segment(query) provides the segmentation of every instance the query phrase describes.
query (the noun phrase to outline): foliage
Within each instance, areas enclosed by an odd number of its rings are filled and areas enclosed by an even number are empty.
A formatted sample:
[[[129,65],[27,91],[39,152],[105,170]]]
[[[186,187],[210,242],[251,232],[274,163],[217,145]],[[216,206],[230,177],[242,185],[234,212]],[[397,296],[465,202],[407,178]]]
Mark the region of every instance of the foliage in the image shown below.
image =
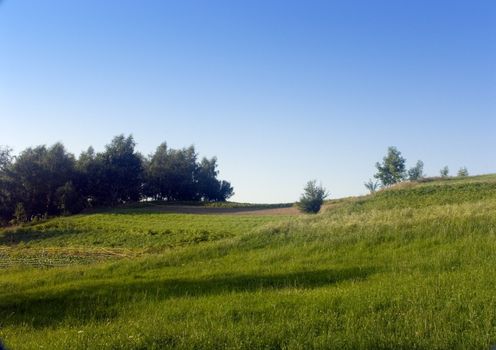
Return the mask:
[[[10,165],[12,161],[12,149],[9,148],[5,146],[0,146],[0,172],[2,172],[6,170]]]
[[[216,198],[217,201],[224,201],[230,198],[234,195],[234,189],[231,184],[230,182],[223,180],[219,182],[219,190],[218,194]]]
[[[469,173],[467,168],[465,167],[461,167],[458,171],[457,176],[460,177],[464,177],[469,176]]]
[[[7,147],[0,146],[0,226],[4,225],[11,217],[12,209],[15,205],[13,202],[12,189],[12,185],[8,170],[12,163],[12,150]]]
[[[444,178],[448,177],[449,173],[449,169],[448,166],[444,166],[440,171],[440,176]]]
[[[325,188],[322,187],[322,185],[316,185],[316,179],[308,182],[301,197],[297,205],[300,210],[307,213],[317,213],[319,212],[325,198],[327,198],[329,195]]]
[[[17,203],[15,210],[14,217],[15,223],[17,224],[21,224],[27,222],[28,218],[23,203]]]
[[[379,183],[378,181],[374,181],[371,179],[369,179],[368,182],[365,182],[364,185],[371,194],[375,193],[379,187]]]
[[[165,143],[159,146],[155,154],[147,159],[135,150],[136,144],[132,136],[118,135],[108,144],[103,152],[96,153],[91,146],[76,159],[73,155],[67,152],[62,144],[58,143],[50,147],[40,146],[23,150],[15,159],[11,155],[11,150],[0,146],[0,225],[10,221],[14,216],[17,203],[23,203],[27,218],[79,213],[84,207],[97,206],[114,206],[119,204],[136,202],[149,198],[172,201],[225,201],[233,195],[233,189],[229,182],[217,179],[217,158],[208,159],[204,158],[199,164],[194,146],[180,150],[168,149]]]
[[[387,187],[402,181],[405,179],[406,175],[405,164],[406,160],[401,156],[401,152],[395,147],[389,147],[387,155],[383,159],[382,163],[376,162],[377,173],[373,176],[377,179],[381,181],[382,186]]]
[[[424,163],[420,160],[418,160],[415,166],[408,170],[408,179],[411,181],[416,181],[421,179],[425,177],[424,172],[423,174]]]
[[[217,159],[214,157],[210,159],[204,158],[200,162],[196,161],[198,157],[194,147],[192,146],[178,150],[172,149],[168,149],[165,142],[159,146],[154,154],[150,156],[146,168],[145,195],[156,200],[189,201],[196,201],[200,200],[209,202],[218,201],[225,201],[233,195],[233,190],[228,182],[218,180]]]
[[[84,208],[84,202],[83,198],[76,187],[69,180],[65,185],[58,188],[56,192],[58,207],[64,215],[80,213]]]
[[[22,202],[25,208],[28,218],[39,215],[47,214],[52,215],[58,213],[58,205],[56,195],[57,189],[65,184],[68,180],[72,178],[75,172],[75,160],[72,154],[67,153],[63,145],[58,142],[51,147],[41,146],[26,149],[17,157],[8,170],[8,174],[10,182],[10,186],[7,190],[11,192],[11,195],[16,203]]]

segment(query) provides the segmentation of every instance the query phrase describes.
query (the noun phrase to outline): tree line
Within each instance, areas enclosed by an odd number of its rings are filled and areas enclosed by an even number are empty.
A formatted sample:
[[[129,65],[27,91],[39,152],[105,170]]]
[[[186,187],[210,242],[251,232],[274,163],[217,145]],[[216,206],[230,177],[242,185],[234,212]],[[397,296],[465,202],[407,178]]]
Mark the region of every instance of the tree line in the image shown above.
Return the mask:
[[[424,163],[420,160],[411,168],[407,170],[406,165],[406,160],[401,153],[396,147],[390,146],[382,161],[376,163],[377,172],[374,176],[375,180],[371,179],[363,185],[373,194],[379,187],[385,188],[404,181],[418,181],[426,177],[423,170],[424,168]],[[466,167],[461,167],[458,171],[457,176],[461,177],[468,176],[469,173]],[[440,171],[440,176],[444,178],[449,177],[449,168],[445,165]]]
[[[16,156],[12,155],[12,150],[7,147],[0,147],[0,223],[23,222],[36,218],[64,214],[75,214],[88,207],[109,206],[149,199],[168,201],[225,201],[235,193],[229,182],[218,179],[217,158],[199,158],[194,146],[181,149],[170,149],[165,142],[158,146],[154,153],[146,157],[136,151],[136,144],[132,136],[118,135],[98,154],[91,146],[77,158],[66,150],[63,144],[57,143],[49,147],[43,145],[26,149]]]

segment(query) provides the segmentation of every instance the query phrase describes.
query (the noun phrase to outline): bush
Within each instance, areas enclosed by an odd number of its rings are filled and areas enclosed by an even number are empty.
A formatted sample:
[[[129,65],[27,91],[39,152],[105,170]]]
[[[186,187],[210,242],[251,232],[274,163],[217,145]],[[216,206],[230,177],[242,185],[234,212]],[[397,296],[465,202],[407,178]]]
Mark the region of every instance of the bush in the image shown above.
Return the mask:
[[[461,167],[463,168],[460,168],[457,175],[460,177],[465,177],[469,175],[468,169],[465,167]]]
[[[421,179],[425,176],[423,172],[424,164],[421,160],[418,160],[414,168],[413,166],[408,172],[408,177],[410,181],[417,181]]]
[[[326,189],[321,186],[316,184],[316,179],[308,182],[300,199],[297,205],[300,210],[307,213],[319,213],[320,209],[325,198],[327,198],[329,194],[327,193]]]
[[[374,181],[371,179],[369,179],[369,181],[364,183],[364,186],[369,190],[371,194],[375,193],[379,187],[379,183],[378,181]]]
[[[440,176],[444,178],[449,176],[449,170],[448,166],[446,166],[444,167],[440,170]]]

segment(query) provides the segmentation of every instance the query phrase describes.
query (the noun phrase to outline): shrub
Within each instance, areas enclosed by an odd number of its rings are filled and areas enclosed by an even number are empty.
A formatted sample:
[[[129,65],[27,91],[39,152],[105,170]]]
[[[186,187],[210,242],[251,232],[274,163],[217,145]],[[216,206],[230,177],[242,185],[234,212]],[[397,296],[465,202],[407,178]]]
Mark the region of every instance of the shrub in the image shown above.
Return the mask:
[[[370,192],[372,194],[376,192],[379,186],[379,182],[378,181],[374,181],[371,179],[369,179],[369,181],[364,183],[364,185]]]
[[[300,198],[300,200],[297,204],[298,208],[302,211],[308,213],[318,213],[321,207],[324,200],[329,195],[325,188],[320,185],[316,185],[316,180],[311,180],[313,181],[309,181],[304,189],[304,192]]]
[[[449,170],[448,166],[444,166],[440,171],[440,176],[444,178],[449,176]]]
[[[465,167],[461,167],[463,168],[460,168],[457,175],[460,177],[465,177],[469,175],[468,169]]]
[[[424,164],[421,160],[418,160],[415,166],[408,170],[408,177],[410,181],[416,181],[421,179],[425,176],[423,172]]]

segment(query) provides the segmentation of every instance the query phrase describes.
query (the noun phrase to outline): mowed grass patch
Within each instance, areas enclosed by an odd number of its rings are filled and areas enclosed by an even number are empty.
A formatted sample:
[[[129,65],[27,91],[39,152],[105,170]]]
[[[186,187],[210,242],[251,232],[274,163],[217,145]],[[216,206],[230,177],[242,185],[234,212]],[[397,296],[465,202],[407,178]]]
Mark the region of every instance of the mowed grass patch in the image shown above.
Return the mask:
[[[237,216],[223,215],[202,215],[159,213],[141,213],[129,212],[123,213],[105,213],[56,218],[43,223],[7,230],[0,234],[0,244],[10,246],[20,245],[42,247],[68,247],[72,246],[83,247],[109,247],[163,249],[214,241],[239,235],[249,232],[254,228],[269,222],[290,219],[286,216],[279,216],[275,217],[250,215]]]
[[[75,264],[87,264],[115,259],[130,259],[142,254],[139,250],[134,250],[115,248],[91,248],[49,247],[0,247],[0,269],[9,269],[27,266],[42,268],[59,267]]]

